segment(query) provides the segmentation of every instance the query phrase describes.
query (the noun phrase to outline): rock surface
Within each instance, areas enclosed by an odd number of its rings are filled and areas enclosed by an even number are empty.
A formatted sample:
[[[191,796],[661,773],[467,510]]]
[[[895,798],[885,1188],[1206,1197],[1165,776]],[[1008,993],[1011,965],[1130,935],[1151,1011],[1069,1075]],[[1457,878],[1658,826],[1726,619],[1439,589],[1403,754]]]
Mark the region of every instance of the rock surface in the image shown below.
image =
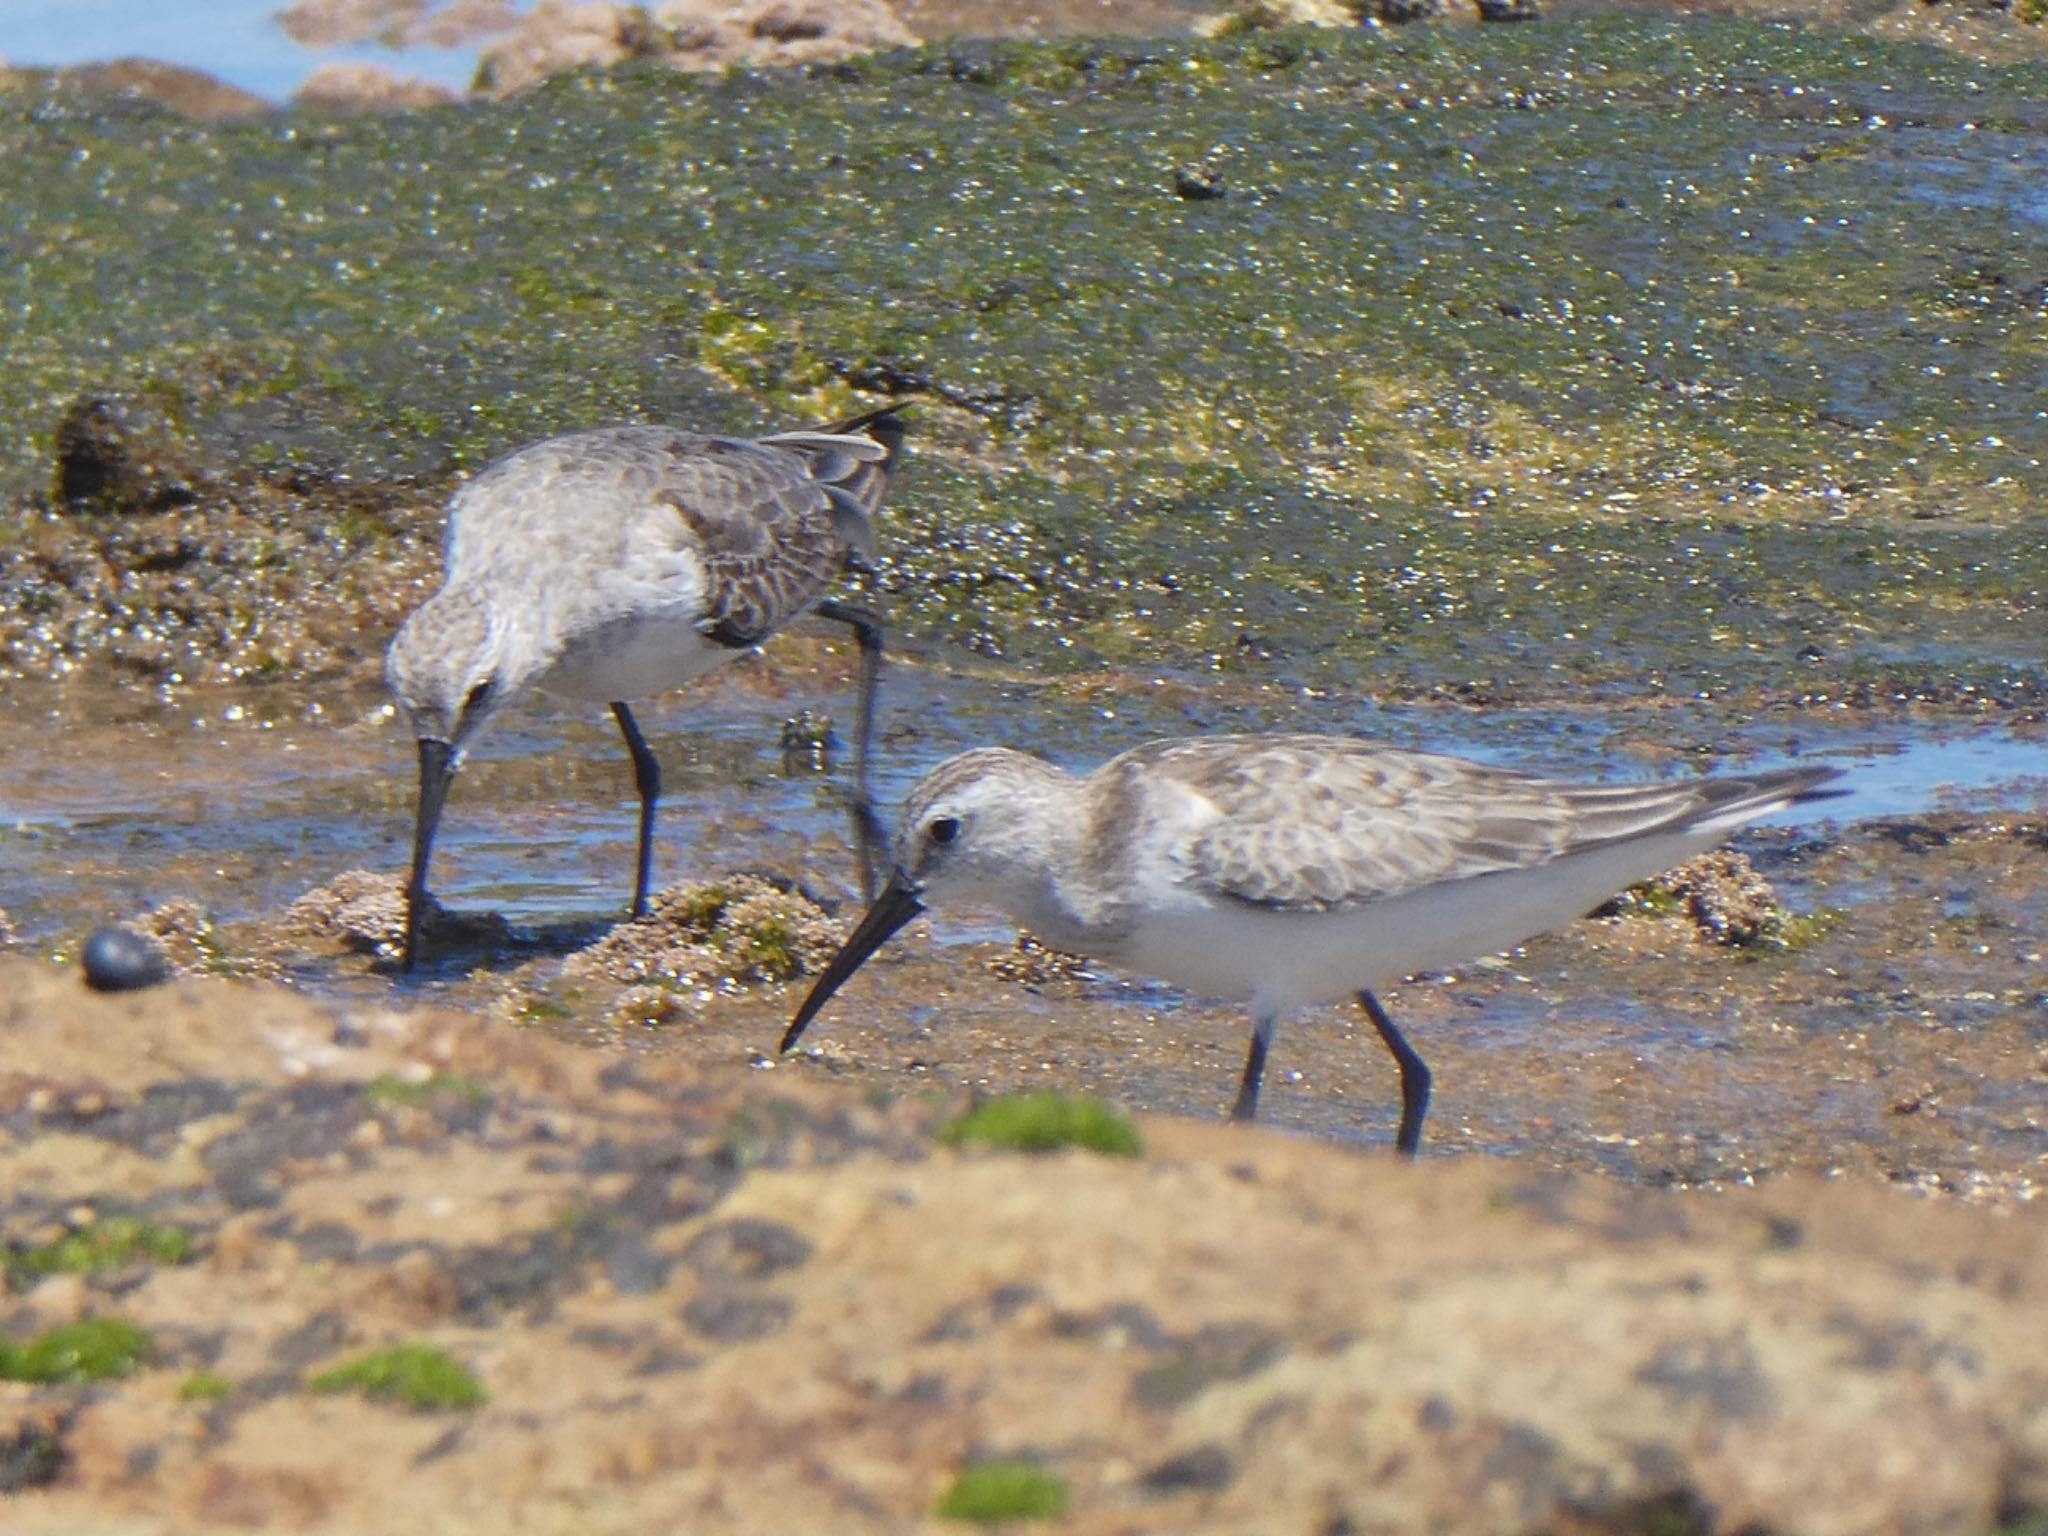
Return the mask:
[[[401,47],[482,47],[473,94],[501,97],[520,94],[556,72],[647,58],[685,70],[827,63],[873,51],[954,37],[1093,35],[1159,36],[1254,27],[1564,19],[1648,8],[1846,27],[1885,37],[1925,41],[1984,63],[2048,55],[2048,27],[2021,21],[2009,5],[1910,0],[1875,7],[1853,0],[1608,0],[1482,0],[1445,6],[1441,0],[1246,0],[1219,8],[1200,0],[1051,0],[1025,11],[990,0],[675,0],[655,7],[608,0],[543,0],[523,12],[500,0],[296,0],[276,14],[285,34],[309,49],[382,42]],[[270,110],[274,104],[197,70],[146,59],[123,59],[52,71],[0,66],[0,86],[48,81],[89,93],[140,97],[197,119],[242,116]],[[367,62],[318,65],[291,97],[294,105],[326,111],[400,111],[457,99],[445,86]]]
[[[914,45],[919,39],[883,0],[672,0],[655,8],[594,0],[540,0],[512,34],[484,48],[477,77],[479,89],[495,97],[518,94],[563,69],[616,64],[630,58],[648,58],[675,68],[701,70],[743,65],[788,66],[827,62],[883,48]]]
[[[273,110],[273,104],[262,97],[224,82],[203,71],[145,58],[118,58],[109,61],[54,69],[0,65],[0,88],[46,89],[52,87],[93,96],[127,97],[152,102],[192,118],[209,119],[249,116]]]
[[[317,67],[292,95],[297,106],[335,110],[397,111],[444,104],[457,99],[456,93],[437,82],[415,77],[407,77],[373,64],[337,63]]]
[[[6,1516],[10,1533],[238,1526],[447,1532],[522,1529],[893,1532],[919,1520],[971,1461],[1027,1459],[1072,1490],[1064,1530],[1987,1532],[2048,1511],[2048,1225],[1918,1201],[1861,1181],[1793,1181],[1721,1196],[1649,1192],[1469,1158],[1412,1166],[1255,1131],[1150,1118],[1142,1160],[939,1151],[931,1101],[876,1102],[777,1077],[616,1060],[492,1023],[433,1012],[329,1011],[267,985],[191,979],[146,995],[96,998],[50,964],[0,961],[0,1164],[14,1293],[0,1312],[9,1341],[84,1318],[121,1318],[151,1331],[139,1370],[91,1388],[0,1383],[0,1438],[23,1448]],[[430,1409],[305,1389],[328,1366],[395,1345],[432,1345],[476,1378],[483,1406]],[[32,1280],[34,1247],[138,1216],[187,1236],[148,1258]]]

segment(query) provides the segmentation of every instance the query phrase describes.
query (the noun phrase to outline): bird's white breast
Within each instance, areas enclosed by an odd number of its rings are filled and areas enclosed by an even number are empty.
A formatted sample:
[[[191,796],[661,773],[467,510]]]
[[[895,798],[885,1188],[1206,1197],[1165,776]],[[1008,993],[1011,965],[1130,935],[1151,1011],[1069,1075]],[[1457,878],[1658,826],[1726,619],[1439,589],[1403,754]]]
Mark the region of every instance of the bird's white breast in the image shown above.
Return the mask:
[[[614,619],[582,631],[563,646],[555,662],[535,680],[537,686],[550,693],[579,700],[599,702],[627,701],[675,690],[740,653],[707,638],[690,612],[657,609]]]
[[[1565,925],[1632,883],[1668,869],[1719,841],[1719,831],[1681,833],[1635,839],[1521,869],[1438,883],[1383,900],[1330,910],[1274,910],[1208,897],[1155,903],[1139,918],[1112,963],[1201,995],[1244,1001],[1279,1012],[1348,998],[1359,991],[1385,987],[1414,972],[1439,969],[1492,955]]]

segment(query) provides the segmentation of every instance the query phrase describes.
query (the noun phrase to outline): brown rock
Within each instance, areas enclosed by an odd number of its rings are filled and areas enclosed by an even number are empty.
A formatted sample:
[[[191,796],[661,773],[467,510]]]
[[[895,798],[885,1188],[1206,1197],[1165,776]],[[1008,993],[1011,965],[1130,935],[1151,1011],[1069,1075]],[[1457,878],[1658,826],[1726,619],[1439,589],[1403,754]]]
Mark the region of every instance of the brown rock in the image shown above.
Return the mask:
[[[516,30],[522,18],[507,0],[445,0],[429,14],[417,20],[408,28],[407,42],[439,47],[460,47]]]
[[[824,62],[881,49],[916,45],[921,39],[907,27],[887,0],[741,0],[735,4],[707,4],[700,0],[668,0],[656,10],[656,21],[680,34],[714,25],[723,38],[737,38],[738,61],[761,65],[785,66]],[[729,61],[712,57],[698,65],[685,52],[673,61],[681,67],[715,67]]]
[[[320,0],[295,0],[275,14],[278,24],[293,41],[310,48],[332,48],[377,41],[396,47],[417,46],[460,47],[517,29],[521,19],[508,0]]]
[[[36,1284],[23,1300],[37,1331],[73,1324],[87,1316],[91,1299],[84,1276],[74,1273],[61,1273],[47,1276]]]
[[[416,77],[405,77],[381,66],[363,63],[329,63],[316,68],[296,90],[292,100],[298,107],[340,111],[400,111],[445,104],[457,99],[456,93],[440,83]]]
[[[106,62],[75,66],[50,72],[47,79],[90,94],[123,96],[152,101],[188,117],[210,119],[248,116],[274,110],[274,104],[262,97],[226,83],[203,71],[144,58],[121,58]]]
[[[1037,989],[1059,985],[1074,986],[1090,980],[1096,973],[1094,963],[1087,957],[1054,949],[1027,932],[1021,932],[1010,950],[1000,952],[985,962],[986,970],[997,977]]]
[[[408,33],[426,8],[427,0],[294,0],[273,14],[275,22],[293,42],[314,49],[343,47],[382,39],[399,45],[408,40]]]
[[[505,97],[527,90],[554,73],[577,67],[614,65],[649,47],[651,41],[644,9],[605,0],[539,0],[514,34],[485,48],[480,58],[475,88],[492,96]]]
[[[1338,27],[1357,25],[1361,18],[1361,7],[1342,0],[1245,0],[1234,8],[1202,21],[1197,30],[1214,35],[1243,31],[1307,25]]]
[[[136,1186],[135,1156],[156,1172],[151,1204],[193,1230],[198,1260],[79,1279],[91,1310],[151,1329],[154,1352],[131,1377],[0,1398],[0,1435],[28,1469],[7,1497],[8,1536],[123,1527],[140,1511],[177,1510],[190,1525],[452,1533],[503,1531],[509,1509],[533,1529],[890,1532],[916,1527],[966,1460],[991,1454],[1037,1461],[1072,1490],[1063,1530],[1591,1532],[1600,1530],[1976,1533],[2048,1509],[2048,1223],[1911,1198],[1864,1179],[1786,1179],[1723,1195],[1671,1194],[1474,1158],[1416,1164],[1246,1128],[1148,1118],[1144,1160],[935,1151],[936,1108],[912,1102],[885,1109],[780,1072],[702,1073],[647,1055],[623,1059],[460,1015],[318,1007],[277,987],[205,980],[111,999],[81,992],[53,967],[0,957],[0,1023],[10,1073],[102,1081],[116,1105],[85,1123],[23,1099],[0,1134],[0,1181],[24,1230],[41,1230],[96,1194],[76,1178]],[[469,1411],[305,1394],[306,1372],[399,1342],[437,1347],[489,1393]],[[198,1359],[257,1405],[211,1433],[175,1388]],[[450,1085],[408,1111],[404,1136],[357,1140],[348,1129],[380,1114],[368,1082]],[[105,1145],[55,1191],[51,1146]]]
[[[77,509],[125,513],[155,513],[192,504],[209,488],[211,478],[198,464],[188,444],[161,410],[133,396],[85,395],[72,402],[56,425],[53,494],[58,501]]]
[[[394,1327],[411,1330],[442,1322],[454,1314],[460,1303],[460,1290],[439,1259],[429,1252],[416,1249],[401,1256],[359,1293],[348,1312],[368,1327]]]
[[[358,953],[395,957],[403,946],[407,907],[402,876],[360,869],[345,871],[296,899],[283,915],[278,930],[287,937],[338,942],[345,948]],[[429,943],[488,948],[505,940],[509,926],[495,913],[448,913],[430,895],[422,919],[422,931]]]
[[[616,926],[601,940],[571,958],[564,967],[565,976],[603,976],[622,983],[730,989],[748,983],[785,981],[813,971],[833,953],[841,936],[841,926],[798,889],[753,873],[740,873],[711,881],[680,883],[655,894],[644,917]],[[627,1016],[650,1020],[675,1016],[642,987],[619,1001]]]
[[[1710,943],[1732,947],[1758,943],[1781,931],[1789,915],[1773,888],[1742,853],[1724,849],[1702,854],[1671,870],[1636,885],[1598,909],[1597,916],[1614,916],[1636,913],[1682,912],[1695,926],[1700,937]]]
[[[406,903],[403,877],[369,870],[347,870],[296,899],[284,914],[282,925],[286,932],[319,939],[337,940],[349,949],[364,953],[396,952],[403,942],[406,918]]]
[[[653,9],[599,0],[540,0],[514,34],[484,49],[476,88],[497,97],[514,94],[561,70],[587,65],[608,66],[632,57],[651,58],[678,69],[707,70],[737,65],[790,66],[826,62],[882,48],[915,45],[919,40],[885,0],[672,0]]]

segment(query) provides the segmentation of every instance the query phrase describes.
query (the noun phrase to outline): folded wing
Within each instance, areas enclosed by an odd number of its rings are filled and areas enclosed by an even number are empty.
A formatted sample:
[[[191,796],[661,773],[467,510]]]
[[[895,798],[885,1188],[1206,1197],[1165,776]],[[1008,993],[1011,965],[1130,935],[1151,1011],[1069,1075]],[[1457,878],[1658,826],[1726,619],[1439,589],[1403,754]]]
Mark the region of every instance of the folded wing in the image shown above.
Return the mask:
[[[1182,877],[1213,893],[1270,909],[1327,909],[1383,899],[1421,886],[1535,865],[1618,841],[1665,832],[1724,830],[1813,794],[1832,769],[1800,768],[1747,776],[1614,786],[1566,783],[1461,760],[1327,737],[1261,737],[1249,753],[1243,737],[1164,743],[1151,751],[1153,771],[1170,775],[1202,810],[1184,820],[1187,831],[1175,855]]]

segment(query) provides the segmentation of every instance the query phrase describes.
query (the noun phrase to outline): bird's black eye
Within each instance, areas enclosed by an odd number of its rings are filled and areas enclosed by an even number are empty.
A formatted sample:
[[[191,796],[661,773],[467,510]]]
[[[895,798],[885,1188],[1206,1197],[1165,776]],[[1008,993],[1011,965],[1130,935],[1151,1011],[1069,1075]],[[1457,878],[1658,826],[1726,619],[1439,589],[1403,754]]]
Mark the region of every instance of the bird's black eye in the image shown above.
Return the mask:
[[[934,819],[927,827],[928,838],[933,844],[942,845],[952,844],[959,832],[961,824],[958,818],[949,816]]]
[[[464,700],[463,714],[473,714],[487,704],[495,690],[495,683],[486,679],[471,689]]]

